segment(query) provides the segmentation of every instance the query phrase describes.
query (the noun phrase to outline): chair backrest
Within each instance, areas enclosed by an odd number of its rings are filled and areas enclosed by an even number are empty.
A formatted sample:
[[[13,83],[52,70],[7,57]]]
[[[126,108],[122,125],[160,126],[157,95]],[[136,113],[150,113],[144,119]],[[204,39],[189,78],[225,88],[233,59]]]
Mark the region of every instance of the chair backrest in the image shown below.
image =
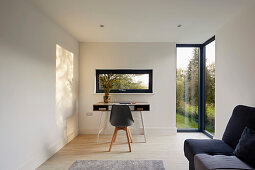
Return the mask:
[[[235,149],[237,144],[238,144],[240,138],[243,131],[246,126],[250,128],[255,128],[255,108],[242,105],[239,105],[234,108],[234,109],[231,117],[224,132],[222,140],[229,145],[234,149]]]
[[[134,122],[130,109],[128,105],[112,105],[111,113],[110,118],[110,122],[113,126],[120,127],[124,127],[131,126]]]

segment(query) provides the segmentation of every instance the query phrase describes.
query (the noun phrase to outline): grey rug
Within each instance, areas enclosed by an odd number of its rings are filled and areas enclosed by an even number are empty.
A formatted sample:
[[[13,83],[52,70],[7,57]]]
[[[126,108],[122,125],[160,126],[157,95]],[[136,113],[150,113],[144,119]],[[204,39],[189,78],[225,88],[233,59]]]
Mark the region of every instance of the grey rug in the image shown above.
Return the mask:
[[[76,160],[78,161],[74,162],[70,169],[71,170],[165,170],[162,160]]]

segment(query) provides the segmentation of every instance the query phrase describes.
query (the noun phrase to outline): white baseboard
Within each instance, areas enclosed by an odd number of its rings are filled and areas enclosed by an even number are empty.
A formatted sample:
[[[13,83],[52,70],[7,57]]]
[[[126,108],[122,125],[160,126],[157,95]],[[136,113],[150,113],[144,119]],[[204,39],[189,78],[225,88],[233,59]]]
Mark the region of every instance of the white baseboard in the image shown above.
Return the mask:
[[[168,127],[164,128],[160,127],[154,127],[152,128],[148,127],[150,128],[145,128],[145,131],[146,135],[173,135],[177,133],[177,128],[175,127]],[[98,129],[80,129],[79,134],[96,134],[98,133]],[[138,135],[142,135],[143,133],[143,129],[141,128],[131,128],[132,134]],[[103,130],[102,134],[106,134],[109,135],[113,133],[114,130],[113,126],[112,128],[108,128]]]
[[[57,152],[78,135],[78,131],[70,133],[67,137],[67,139],[66,141],[62,140],[60,140],[54,144],[49,147],[48,150],[46,147],[45,151],[41,152],[35,152],[35,153],[30,160],[26,161],[23,165],[18,168],[18,170],[34,170],[40,166],[40,165],[46,161]]]
[[[175,127],[162,128],[160,127],[156,127],[152,128],[147,128],[146,131],[148,135],[176,135],[177,133],[177,128]]]
[[[78,137],[79,132],[78,134],[78,131],[74,132],[73,132],[67,135],[67,143],[68,143],[73,140],[77,135]]]

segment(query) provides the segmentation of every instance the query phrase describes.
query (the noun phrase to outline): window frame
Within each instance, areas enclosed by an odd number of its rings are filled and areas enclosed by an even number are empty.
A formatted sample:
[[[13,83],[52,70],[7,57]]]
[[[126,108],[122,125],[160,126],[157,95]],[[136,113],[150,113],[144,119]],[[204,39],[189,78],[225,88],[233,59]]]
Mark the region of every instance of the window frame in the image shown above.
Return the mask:
[[[206,46],[212,42],[215,41],[215,36],[214,36],[201,44],[176,44],[176,48],[194,47],[198,47],[199,49],[199,73],[198,77],[199,81],[199,85],[198,90],[199,88],[198,95],[199,93],[198,114],[199,118],[198,123],[198,129],[177,129],[177,132],[201,132],[208,136],[208,137],[213,138],[213,136],[210,132],[206,131],[205,127],[206,107],[206,77],[205,73],[206,61]]]
[[[202,128],[202,132],[206,135],[211,138],[213,138],[213,135],[209,132],[206,130],[206,123],[205,125],[206,119],[206,75],[205,71],[206,63],[206,46],[212,42],[215,41],[215,36],[213,36],[202,44],[203,51],[203,55],[202,57],[203,57],[204,73],[203,78],[204,84],[202,84],[203,92],[201,98],[201,99],[203,103],[202,118],[201,117],[202,125],[203,125]]]
[[[96,69],[96,93],[104,93],[104,91],[99,89],[99,74],[111,74],[109,73],[116,74],[149,74],[149,89],[116,89],[112,89],[110,93],[145,93],[153,93],[153,70],[151,69]]]
[[[198,80],[199,80],[198,87],[199,92],[198,93],[199,98],[198,99],[198,117],[199,115],[198,122],[198,128],[194,128],[186,129],[185,128],[181,129],[177,129],[177,132],[201,132],[201,128],[200,124],[201,120],[199,119],[201,119],[200,114],[200,101],[201,103],[200,98],[200,75],[201,71],[200,64],[201,48],[201,44],[176,44],[176,48],[199,48],[199,66],[198,70],[199,68],[198,73],[199,71],[198,77],[199,75]]]

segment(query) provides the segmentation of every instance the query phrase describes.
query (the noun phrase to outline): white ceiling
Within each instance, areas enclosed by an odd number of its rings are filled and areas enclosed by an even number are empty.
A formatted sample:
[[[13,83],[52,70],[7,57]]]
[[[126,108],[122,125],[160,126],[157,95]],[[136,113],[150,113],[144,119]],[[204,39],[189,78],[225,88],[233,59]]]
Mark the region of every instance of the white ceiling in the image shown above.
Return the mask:
[[[255,0],[31,0],[49,16],[58,23],[71,34],[80,42],[166,42],[189,43],[202,43],[213,35],[221,26],[250,5],[255,5]],[[177,28],[177,24],[182,24],[182,28]],[[101,28],[101,24],[106,26]]]

